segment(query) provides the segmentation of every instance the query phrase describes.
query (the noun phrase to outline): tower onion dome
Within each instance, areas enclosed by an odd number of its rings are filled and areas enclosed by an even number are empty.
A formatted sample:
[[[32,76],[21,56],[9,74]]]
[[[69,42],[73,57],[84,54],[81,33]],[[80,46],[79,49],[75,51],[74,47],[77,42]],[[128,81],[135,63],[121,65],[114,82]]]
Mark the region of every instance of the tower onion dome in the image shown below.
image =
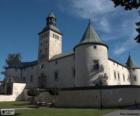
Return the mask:
[[[131,56],[130,54],[126,63],[126,66],[129,68],[138,68],[138,67],[133,61],[131,57]]]
[[[106,46],[108,48],[107,44],[103,41],[102,41],[96,32],[92,25],[92,23],[90,19],[87,27],[85,31],[79,44],[75,46],[75,48],[74,49],[79,46],[85,44],[96,44]]]
[[[38,34],[40,34],[49,30],[51,30],[62,35],[61,31],[57,28],[56,23],[56,17],[53,12],[50,12],[47,17],[46,20],[46,27]]]

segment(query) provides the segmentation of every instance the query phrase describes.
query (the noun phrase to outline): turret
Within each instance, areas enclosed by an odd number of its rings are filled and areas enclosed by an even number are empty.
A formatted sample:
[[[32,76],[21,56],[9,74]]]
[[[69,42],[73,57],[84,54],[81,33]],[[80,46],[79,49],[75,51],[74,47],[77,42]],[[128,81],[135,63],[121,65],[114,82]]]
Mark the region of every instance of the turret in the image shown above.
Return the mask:
[[[89,23],[81,40],[79,44],[74,47],[75,55],[75,60],[76,78],[76,86],[93,86],[97,84],[98,83],[94,83],[99,79],[100,75],[100,72],[103,72],[104,65],[106,65],[108,58],[108,47],[105,42],[102,41],[94,29],[90,20]]]
[[[131,56],[130,54],[126,63],[126,67],[127,66],[130,73],[130,81],[132,85],[140,85],[140,67],[137,66],[134,62],[131,57]]]

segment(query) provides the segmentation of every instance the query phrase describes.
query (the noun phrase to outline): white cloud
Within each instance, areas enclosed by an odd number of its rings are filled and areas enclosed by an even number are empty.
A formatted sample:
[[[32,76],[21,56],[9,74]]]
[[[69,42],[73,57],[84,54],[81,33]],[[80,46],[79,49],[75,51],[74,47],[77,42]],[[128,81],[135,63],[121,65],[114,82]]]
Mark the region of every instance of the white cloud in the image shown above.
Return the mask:
[[[80,17],[88,19],[91,18],[95,18],[93,17],[97,16],[107,13],[112,12],[114,9],[113,3],[109,0],[72,0],[72,5],[71,5],[74,10],[74,13],[78,14]]]
[[[101,37],[106,37],[102,39],[105,41],[111,41],[114,47],[113,53],[118,55],[122,54],[127,51],[130,50],[136,46],[136,44],[133,38],[136,36],[135,28],[134,24],[135,25],[136,20],[138,17],[136,13],[138,12],[135,10],[129,11],[125,11],[123,8],[119,7],[115,8],[113,2],[110,0],[69,0],[70,6],[68,9],[69,9],[70,13],[72,13],[74,15],[84,19],[89,19],[89,18],[93,20],[95,27],[95,28],[97,31],[102,33]],[[120,42],[121,41],[123,42]]]
[[[126,48],[122,47],[120,48],[115,50],[114,52],[115,54],[119,55],[126,51]]]

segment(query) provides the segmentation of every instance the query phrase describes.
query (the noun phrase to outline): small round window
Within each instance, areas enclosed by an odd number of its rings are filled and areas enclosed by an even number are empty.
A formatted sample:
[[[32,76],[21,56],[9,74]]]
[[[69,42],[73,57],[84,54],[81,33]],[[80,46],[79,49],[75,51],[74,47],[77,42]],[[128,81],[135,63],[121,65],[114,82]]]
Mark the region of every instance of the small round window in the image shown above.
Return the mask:
[[[92,47],[95,49],[98,47],[95,45]]]

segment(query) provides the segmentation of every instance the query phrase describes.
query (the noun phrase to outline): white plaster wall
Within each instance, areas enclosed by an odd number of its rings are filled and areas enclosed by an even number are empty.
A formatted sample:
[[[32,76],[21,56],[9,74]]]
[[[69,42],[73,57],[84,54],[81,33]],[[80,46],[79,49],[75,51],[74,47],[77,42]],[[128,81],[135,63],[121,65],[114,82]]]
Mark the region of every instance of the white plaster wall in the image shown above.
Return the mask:
[[[80,46],[75,49],[75,59],[76,75],[76,86],[89,86],[90,82],[91,79],[92,81],[94,77],[95,79],[95,75],[93,75],[97,72],[93,72],[95,71],[91,69],[93,69],[93,64],[94,66],[93,60],[99,60],[99,64],[104,66],[104,67],[108,66],[106,64],[108,57],[107,48],[105,46],[93,44],[94,45],[90,44],[85,44]],[[94,46],[96,46],[96,49],[94,49]],[[96,76],[98,76],[97,74]]]
[[[129,70],[125,67],[117,63],[110,60],[108,60],[108,63],[109,67],[108,72],[109,76],[108,85],[130,85],[131,84],[130,79]],[[114,74],[114,70],[116,73],[116,78],[115,80]],[[120,78],[119,80],[118,74],[119,73]],[[124,78],[123,76],[124,74]]]
[[[37,66],[32,66],[27,68],[26,68],[22,70],[22,81],[26,83],[27,83],[27,88],[30,88],[35,87],[36,83],[35,85],[36,75],[37,71],[36,73],[37,69],[36,71]],[[32,83],[31,80],[31,75],[33,79],[32,78]],[[24,79],[25,77],[25,81]]]
[[[49,44],[49,59],[50,59],[54,56],[58,54],[62,53],[62,36],[60,34],[56,33],[55,32],[50,30],[49,33],[50,31]],[[53,34],[57,35],[58,37],[59,35],[59,39],[53,38]]]
[[[21,96],[23,92],[26,85],[25,83],[13,83],[13,90],[12,95],[0,95],[0,102],[9,101],[14,101],[18,100],[22,98],[22,96]]]
[[[11,80],[12,78],[12,81],[17,82],[21,82],[21,70],[19,69],[12,68],[8,68],[6,71],[5,76],[9,79]]]
[[[75,77],[73,75],[73,70],[75,66],[74,65],[74,55],[71,55],[60,59],[54,60],[56,61],[50,61],[50,62],[48,70],[48,75],[49,73],[47,80],[47,87],[71,87],[75,86]],[[54,74],[57,70],[58,74],[58,79],[56,82],[55,79]],[[57,65],[56,63],[57,60]]]
[[[132,85],[140,85],[140,69],[131,69],[131,75],[130,78],[131,76]],[[135,76],[136,80],[134,78]]]

